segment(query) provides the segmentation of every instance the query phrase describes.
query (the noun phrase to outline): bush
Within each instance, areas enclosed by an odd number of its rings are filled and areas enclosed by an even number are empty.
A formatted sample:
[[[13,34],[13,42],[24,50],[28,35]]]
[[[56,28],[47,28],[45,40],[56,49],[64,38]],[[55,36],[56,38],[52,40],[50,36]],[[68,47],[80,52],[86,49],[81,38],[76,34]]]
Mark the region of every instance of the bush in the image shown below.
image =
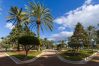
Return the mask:
[[[79,52],[73,53],[72,54],[72,50],[67,50],[69,51],[62,52],[61,55],[63,57],[66,59],[76,61],[81,60],[86,57],[90,56],[90,55],[94,53],[90,50],[80,50]]]

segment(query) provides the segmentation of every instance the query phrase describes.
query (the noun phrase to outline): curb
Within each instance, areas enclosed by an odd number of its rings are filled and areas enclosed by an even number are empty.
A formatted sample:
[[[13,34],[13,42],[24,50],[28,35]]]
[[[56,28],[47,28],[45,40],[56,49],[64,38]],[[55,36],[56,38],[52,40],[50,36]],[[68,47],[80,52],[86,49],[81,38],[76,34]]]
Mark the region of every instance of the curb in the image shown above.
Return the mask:
[[[22,61],[13,56],[11,56],[6,53],[4,54],[7,56],[17,64],[20,64],[21,62]]]
[[[22,61],[13,56],[11,56],[6,53],[4,54],[7,56],[11,59],[17,64],[21,64],[33,62],[38,59],[41,55],[43,55],[44,52],[42,52],[42,53],[38,55],[32,59],[24,61]]]
[[[58,58],[62,61],[67,63],[76,64],[85,64],[89,61],[98,53],[99,53],[99,51],[97,51],[97,52],[93,54],[88,57],[87,57],[80,61],[73,61],[64,59],[62,56],[58,55],[58,52],[56,52]]]

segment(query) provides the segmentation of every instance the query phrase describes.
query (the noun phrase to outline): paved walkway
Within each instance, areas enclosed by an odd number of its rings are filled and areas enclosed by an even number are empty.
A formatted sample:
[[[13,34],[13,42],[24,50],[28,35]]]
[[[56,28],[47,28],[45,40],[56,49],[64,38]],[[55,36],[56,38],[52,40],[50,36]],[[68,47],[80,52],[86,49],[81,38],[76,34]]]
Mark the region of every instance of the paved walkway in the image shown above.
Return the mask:
[[[60,61],[57,57],[54,50],[49,50],[45,51],[44,55],[43,55],[38,59],[34,62],[33,62],[26,64],[16,64],[9,58],[3,55],[5,54],[2,52],[0,52],[0,66],[99,66],[99,54],[97,54],[97,56],[91,61],[86,64],[71,64]]]

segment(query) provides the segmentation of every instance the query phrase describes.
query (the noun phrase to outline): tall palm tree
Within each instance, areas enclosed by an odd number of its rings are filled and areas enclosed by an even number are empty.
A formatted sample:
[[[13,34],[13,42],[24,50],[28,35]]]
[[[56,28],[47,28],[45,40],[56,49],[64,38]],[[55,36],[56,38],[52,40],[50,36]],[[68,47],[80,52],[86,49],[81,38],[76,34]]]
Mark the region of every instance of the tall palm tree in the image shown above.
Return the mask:
[[[18,7],[14,6],[15,7],[11,7],[9,11],[9,15],[7,21],[12,23],[14,25],[18,27],[19,27],[19,24],[20,26],[23,19],[24,13],[23,11],[22,13],[22,7],[20,10]]]
[[[18,33],[22,32],[21,31],[21,27],[22,29],[21,24],[24,18],[25,13],[23,12],[22,11],[22,7],[20,10],[18,7],[14,6],[15,7],[11,7],[9,11],[9,15],[7,21],[7,22],[11,22],[17,29]],[[19,49],[19,43],[17,49],[18,51]],[[17,35],[17,37],[18,37],[18,36]]]
[[[51,13],[50,15],[50,10],[49,9],[44,7],[42,4],[38,3],[30,2],[28,7],[27,5],[27,8],[30,14],[31,25],[34,27],[34,24],[36,26],[37,30],[37,35],[39,39],[40,35],[40,30],[41,28],[42,32],[44,27],[50,29],[52,32],[53,26],[53,19]]]
[[[50,10],[49,9],[44,7],[43,5],[38,2],[39,3],[31,2],[30,1],[29,6],[26,7],[28,12],[29,12],[30,20],[31,26],[34,27],[35,26],[37,30],[37,35],[39,39],[40,37],[40,28],[43,32],[43,28],[50,29],[52,32],[53,26],[53,19],[51,13],[50,15]],[[38,49],[39,51],[40,49],[40,44]]]

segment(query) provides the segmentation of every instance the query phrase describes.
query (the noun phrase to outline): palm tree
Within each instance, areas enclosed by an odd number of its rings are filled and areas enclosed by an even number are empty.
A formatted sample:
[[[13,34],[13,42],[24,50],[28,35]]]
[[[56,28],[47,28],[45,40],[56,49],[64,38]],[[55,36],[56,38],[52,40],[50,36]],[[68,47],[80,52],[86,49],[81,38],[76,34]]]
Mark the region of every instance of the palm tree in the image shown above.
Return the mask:
[[[7,22],[11,22],[17,29],[18,33],[22,32],[21,31],[21,27],[22,29],[21,24],[23,22],[25,14],[26,13],[22,12],[22,7],[21,9],[17,9],[19,8],[15,6],[16,7],[11,7],[11,9],[10,9],[8,18]],[[17,49],[18,51],[19,49],[19,43]],[[17,35],[17,37],[18,37],[18,36]]]
[[[23,18],[25,14],[26,13],[22,12],[22,7],[21,9],[17,9],[19,8],[15,6],[16,7],[11,7],[10,11],[9,12],[8,20],[7,21],[12,23],[14,25],[18,27],[20,26],[22,21],[23,21]]]
[[[34,27],[34,25],[37,29],[37,35],[39,39],[40,37],[40,29],[43,31],[44,26],[46,29],[50,29],[52,32],[53,26],[53,19],[51,13],[50,15],[50,10],[49,9],[44,7],[42,4],[38,3],[31,2],[30,2],[28,7],[27,5],[27,11],[28,11],[30,16],[31,26]]]
[[[53,19],[51,14],[50,13],[49,9],[44,7],[42,4],[38,3],[36,3],[30,2],[29,6],[27,8],[29,12],[30,10],[30,16],[31,24],[34,28],[34,24],[37,28],[37,34],[39,38],[40,36],[40,27],[41,29],[42,30],[44,29],[42,28],[46,27],[50,29],[52,32],[53,26]],[[43,26],[44,26],[44,27],[43,27]]]

